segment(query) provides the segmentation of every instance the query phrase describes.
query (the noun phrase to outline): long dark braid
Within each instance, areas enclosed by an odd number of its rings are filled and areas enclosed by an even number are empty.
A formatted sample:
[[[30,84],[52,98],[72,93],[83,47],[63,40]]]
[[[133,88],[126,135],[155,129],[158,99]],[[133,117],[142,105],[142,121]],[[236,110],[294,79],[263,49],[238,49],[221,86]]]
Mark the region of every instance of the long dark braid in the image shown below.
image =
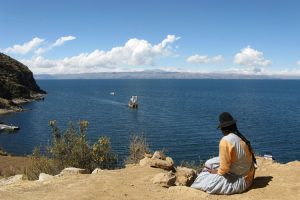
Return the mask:
[[[245,136],[242,135],[238,129],[235,129],[237,130],[233,133],[235,134],[243,140],[247,145],[251,154],[252,154],[252,157],[255,167],[257,163],[256,160],[254,153],[254,152],[251,145],[249,140],[247,140]]]

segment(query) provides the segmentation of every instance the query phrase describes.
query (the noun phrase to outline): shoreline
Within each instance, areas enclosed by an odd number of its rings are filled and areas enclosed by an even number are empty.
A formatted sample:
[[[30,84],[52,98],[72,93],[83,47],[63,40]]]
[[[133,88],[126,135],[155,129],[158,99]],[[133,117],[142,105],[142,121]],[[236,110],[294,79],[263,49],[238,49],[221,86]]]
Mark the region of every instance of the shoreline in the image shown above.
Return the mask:
[[[34,94],[30,99],[20,98],[16,98],[11,100],[12,103],[18,106],[16,108],[16,106],[8,108],[0,108],[0,116],[3,115],[25,111],[25,109],[23,109],[21,105],[25,103],[28,103],[36,101],[43,101],[46,95],[47,94],[43,94],[39,93],[38,94]]]
[[[15,112],[18,112],[10,109],[0,109],[0,115],[3,115]]]

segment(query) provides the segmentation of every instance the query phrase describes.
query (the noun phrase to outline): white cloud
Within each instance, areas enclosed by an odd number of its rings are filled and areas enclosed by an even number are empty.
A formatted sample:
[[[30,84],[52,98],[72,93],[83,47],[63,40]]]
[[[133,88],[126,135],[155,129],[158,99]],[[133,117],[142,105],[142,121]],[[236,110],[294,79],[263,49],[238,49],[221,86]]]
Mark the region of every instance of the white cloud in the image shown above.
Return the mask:
[[[124,46],[115,47],[108,51],[104,51],[96,49],[92,52],[88,53],[82,53],[76,56],[68,57],[58,60],[50,60],[45,58],[41,56],[36,56],[29,60],[21,60],[27,65],[28,65],[33,72],[38,74],[41,73],[48,73],[52,74],[57,73],[76,73],[93,72],[116,71],[121,71],[129,66],[133,66],[138,67],[155,65],[155,59],[158,57],[168,56],[172,55],[172,44],[177,40],[181,38],[174,35],[168,35],[165,39],[158,44],[154,45],[145,40],[135,39],[137,38],[130,39],[126,42]]]
[[[77,38],[73,36],[64,36],[62,37],[61,37],[55,41],[56,42],[46,47],[42,48],[38,48],[35,52],[36,55],[41,55],[47,51],[51,50],[56,47],[61,46],[66,42],[69,41],[74,40]]]
[[[60,63],[56,60],[51,60],[45,59],[45,58],[41,56],[36,56],[38,57],[34,57],[30,60],[21,60],[21,62],[23,62],[30,67],[39,68],[48,68],[50,69],[57,66]]]
[[[241,51],[235,55],[234,59],[234,63],[240,65],[251,67],[265,67],[270,65],[271,63],[271,61],[264,58],[263,54],[264,53],[257,50],[253,49],[249,46],[248,46],[245,48],[241,49]]]
[[[37,37],[33,38],[31,41],[26,42],[23,44],[22,45],[18,44],[14,45],[11,47],[6,48],[2,50],[5,53],[20,54],[24,55],[34,50],[36,50],[33,52],[37,55],[40,55],[54,48],[62,45],[66,42],[69,41],[74,40],[77,38],[73,36],[65,36],[58,38],[54,43],[45,47],[39,47],[45,43],[45,40]]]
[[[221,62],[225,59],[224,58],[222,55],[218,55],[213,57],[204,56],[196,54],[195,55],[191,55],[193,56],[188,57],[186,61],[190,63],[199,64],[216,63]]]
[[[44,39],[43,39],[36,37],[32,39],[32,40],[21,45],[17,44],[7,48],[2,51],[6,53],[21,54],[23,55],[33,50],[39,46],[44,42]]]
[[[224,61],[224,57],[222,55],[218,55],[216,56],[215,56],[212,58],[210,59],[214,62],[220,62]]]
[[[154,51],[158,51],[158,52],[165,48],[171,48],[171,46],[168,46],[177,40],[178,40],[182,37],[177,37],[174,35],[167,35],[167,38],[162,41],[162,42],[158,44],[153,47]]]
[[[193,55],[187,58],[187,62],[194,63],[202,64],[207,63],[208,63],[209,59],[208,60],[208,56],[201,56],[197,54],[195,55]]]
[[[298,60],[297,62],[297,66],[298,64],[300,67],[300,60]]]
[[[54,47],[63,45],[64,43],[68,41],[74,40],[77,38],[73,36],[64,36],[60,38],[56,40],[56,41],[52,46]]]

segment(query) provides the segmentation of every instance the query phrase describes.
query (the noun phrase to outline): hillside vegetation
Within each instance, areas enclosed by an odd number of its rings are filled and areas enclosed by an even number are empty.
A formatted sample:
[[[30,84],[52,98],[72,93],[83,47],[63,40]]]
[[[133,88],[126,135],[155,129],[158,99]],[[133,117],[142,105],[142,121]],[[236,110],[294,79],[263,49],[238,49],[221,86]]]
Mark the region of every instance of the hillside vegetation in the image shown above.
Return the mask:
[[[41,90],[34,79],[33,74],[29,69],[29,68],[20,62],[0,52],[0,109],[16,109],[18,106],[13,103],[12,99],[35,99],[41,95],[46,93],[45,91]]]

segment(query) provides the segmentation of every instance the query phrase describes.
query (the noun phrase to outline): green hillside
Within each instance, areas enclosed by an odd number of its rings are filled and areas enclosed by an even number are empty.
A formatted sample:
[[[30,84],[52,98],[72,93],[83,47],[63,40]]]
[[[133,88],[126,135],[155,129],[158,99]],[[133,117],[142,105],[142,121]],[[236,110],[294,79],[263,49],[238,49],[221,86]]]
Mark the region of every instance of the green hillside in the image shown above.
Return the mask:
[[[40,94],[45,94],[46,92],[40,89],[35,80],[32,73],[27,66],[16,60],[0,52],[0,108],[10,108],[10,106],[15,107],[11,100],[16,99],[34,99]]]

